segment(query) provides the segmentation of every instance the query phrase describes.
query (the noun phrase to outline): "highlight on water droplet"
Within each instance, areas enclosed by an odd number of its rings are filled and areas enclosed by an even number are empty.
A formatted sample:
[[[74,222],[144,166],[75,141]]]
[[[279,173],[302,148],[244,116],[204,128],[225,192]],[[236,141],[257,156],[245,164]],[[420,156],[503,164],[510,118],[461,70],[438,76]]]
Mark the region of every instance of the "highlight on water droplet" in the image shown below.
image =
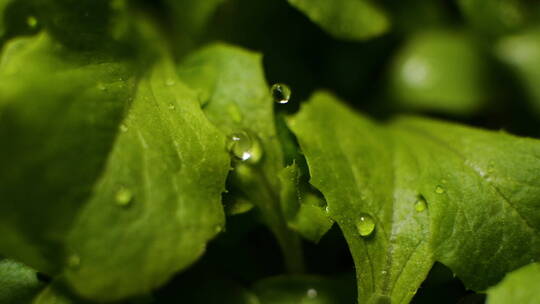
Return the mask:
[[[133,194],[132,191],[127,188],[122,186],[117,191],[115,196],[116,204],[123,207],[128,206],[131,202],[133,198]]]
[[[37,27],[38,25],[38,19],[34,16],[31,15],[27,17],[26,22],[29,27],[33,29]]]
[[[76,268],[80,266],[80,258],[77,254],[73,254],[68,257],[67,262],[68,267],[72,268]]]
[[[262,157],[262,148],[258,140],[255,136],[250,135],[244,131],[240,131],[230,135],[227,147],[230,153],[237,159],[241,161],[251,163],[255,163],[259,162]]]
[[[435,193],[439,194],[443,194],[445,191],[446,190],[442,187],[443,186],[437,185],[435,189]]]
[[[271,86],[271,93],[272,97],[275,102],[280,104],[284,104],[288,103],[291,97],[291,89],[286,85],[281,83],[277,83]]]
[[[423,212],[427,207],[427,203],[424,197],[423,196],[419,196],[416,201],[414,206],[416,211],[419,212]]]
[[[316,298],[318,295],[318,294],[317,290],[313,288],[309,288],[306,293],[307,297],[307,298],[312,299]]]
[[[359,234],[363,237],[367,237],[371,235],[375,229],[375,222],[372,217],[368,214],[366,213],[362,213],[359,219],[356,223],[356,227]]]

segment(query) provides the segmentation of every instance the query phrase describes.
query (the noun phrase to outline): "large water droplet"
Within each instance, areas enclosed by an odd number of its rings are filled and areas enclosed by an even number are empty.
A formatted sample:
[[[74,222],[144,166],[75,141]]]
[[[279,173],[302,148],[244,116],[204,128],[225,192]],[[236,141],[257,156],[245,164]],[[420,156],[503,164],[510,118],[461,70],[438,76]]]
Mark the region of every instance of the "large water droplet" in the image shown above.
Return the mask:
[[[375,222],[371,216],[368,214],[364,213],[362,214],[361,214],[359,219],[356,224],[356,229],[357,227],[358,232],[362,237],[366,237],[370,236],[373,232],[375,228]]]
[[[123,207],[128,206],[131,202],[133,198],[133,193],[129,189],[124,187],[120,187],[116,193],[115,198],[117,206],[118,205]]]
[[[446,191],[445,190],[442,186],[438,185],[437,185],[435,189],[435,192],[438,194],[442,194]]]
[[[73,254],[68,257],[67,262],[68,267],[72,268],[76,268],[80,266],[80,258],[77,254]]]
[[[281,104],[285,104],[289,102],[291,95],[291,90],[287,85],[280,83],[276,83],[278,84],[274,84],[271,88],[271,93],[273,100],[277,103]]]
[[[229,151],[234,157],[243,162],[256,163],[262,158],[262,148],[259,142],[256,137],[250,135],[244,131],[234,133],[229,136],[229,141],[227,147]]]
[[[306,293],[307,297],[307,298],[312,299],[316,298],[318,294],[317,290],[313,288],[309,288]]]
[[[427,208],[427,204],[426,200],[422,197],[420,197],[416,200],[415,205],[415,210],[418,212],[422,212]]]

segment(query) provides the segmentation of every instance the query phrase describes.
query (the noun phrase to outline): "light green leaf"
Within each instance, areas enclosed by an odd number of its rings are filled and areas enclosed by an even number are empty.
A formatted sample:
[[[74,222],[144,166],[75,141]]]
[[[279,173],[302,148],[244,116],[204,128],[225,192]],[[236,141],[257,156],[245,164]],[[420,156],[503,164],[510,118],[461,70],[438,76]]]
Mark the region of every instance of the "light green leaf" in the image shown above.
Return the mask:
[[[307,158],[312,178],[311,183],[324,193],[332,217],[340,226],[350,247],[357,271],[360,302],[388,299],[395,303],[408,303],[435,260],[448,265],[470,289],[481,290],[500,280],[505,273],[521,266],[540,256],[540,186],[538,173],[540,169],[540,141],[491,132],[420,118],[401,118],[384,127],[371,121],[345,107],[329,94],[318,92],[289,123]]]
[[[64,240],[77,214],[91,192],[95,181],[101,173],[116,134],[123,111],[131,97],[134,84],[134,70],[126,60],[96,52],[86,52],[74,53],[65,49],[44,33],[35,37],[15,40],[6,45],[0,63],[0,141],[4,144],[0,150],[0,196],[2,200],[0,207],[0,252],[17,259],[44,273],[53,274],[59,272],[64,260]]]
[[[498,43],[496,47],[496,53],[500,59],[511,67],[523,84],[530,98],[537,113],[540,113],[540,69],[537,68],[540,66],[540,28],[536,28],[528,31],[502,38]]]
[[[214,44],[190,55],[179,66],[179,75],[184,81],[208,98],[203,110],[211,122],[230,138],[232,134],[240,133],[247,134],[252,143],[246,152],[255,157],[246,161],[235,160],[235,166],[229,184],[231,193],[236,193],[251,202],[260,209],[264,221],[274,233],[284,252],[286,263],[290,270],[298,270],[302,268],[301,248],[298,237],[289,230],[281,210],[279,197],[280,181],[278,176],[284,165],[283,154],[276,132],[273,110],[274,104],[270,98],[269,89],[264,77],[260,55],[232,46],[221,44]],[[256,160],[258,152],[262,153],[260,161]]]
[[[206,119],[193,92],[180,82],[171,61],[163,60],[140,81],[134,101],[123,123],[106,168],[94,190],[94,194],[79,217],[67,243],[70,253],[66,278],[81,296],[101,301],[110,301],[148,292],[167,281],[172,275],[193,263],[205,250],[206,242],[222,230],[224,225],[224,212],[220,201],[229,167],[229,157],[226,152],[224,136]]]
[[[323,235],[333,226],[333,220],[329,218],[328,214],[325,209],[326,203],[323,199],[303,187],[303,178],[302,173],[297,164],[293,164],[283,169],[279,176],[281,183],[281,207],[290,228],[296,231],[305,238],[314,242],[318,242]]]
[[[390,87],[392,96],[400,107],[408,109],[441,112],[447,114],[469,115],[475,113],[487,100],[488,84],[486,64],[474,41],[462,33],[441,31],[429,31],[420,33],[412,37],[398,53],[393,63],[391,70]]]
[[[538,287],[540,280],[540,264],[536,263],[532,263],[510,273],[497,285],[487,290],[488,297],[486,303],[491,304],[504,304],[509,303],[532,304],[538,303],[540,300],[540,290]]]
[[[295,276],[281,276],[264,279],[258,282],[254,285],[254,289],[260,300],[261,304],[350,304],[355,303],[355,296],[353,278],[343,278],[335,279],[304,275],[297,275]]]
[[[363,40],[375,37],[383,34],[389,30],[390,26],[390,21],[385,12],[372,2],[367,0],[288,0],[290,4],[298,9],[308,16],[312,21],[322,27],[324,30],[337,38],[347,40]]]
[[[0,260],[0,303],[5,304],[16,304],[27,303],[42,289],[44,284],[37,280],[36,271],[20,263],[7,259]]]

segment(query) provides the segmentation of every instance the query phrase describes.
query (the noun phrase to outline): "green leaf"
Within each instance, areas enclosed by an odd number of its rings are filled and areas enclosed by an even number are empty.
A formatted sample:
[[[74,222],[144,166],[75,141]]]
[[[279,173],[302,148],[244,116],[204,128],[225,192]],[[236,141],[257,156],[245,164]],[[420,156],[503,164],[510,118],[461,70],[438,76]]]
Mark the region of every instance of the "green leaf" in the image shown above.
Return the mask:
[[[140,81],[135,99],[121,127],[122,132],[117,138],[106,167],[94,190],[94,194],[79,217],[67,244],[71,254],[67,261],[66,279],[81,296],[101,301],[110,301],[148,292],[167,281],[172,275],[193,263],[205,250],[206,243],[224,228],[224,215],[221,200],[230,161],[225,149],[225,138],[204,116],[195,94],[178,80],[175,68],[170,61],[163,60]]]
[[[270,98],[269,89],[264,78],[260,55],[235,47],[222,44],[215,44],[193,53],[182,62],[179,68],[179,75],[187,83],[199,91],[208,99],[204,107],[204,111],[210,121],[229,137],[234,133],[244,133],[252,140],[251,153],[262,153],[260,161],[243,161],[235,159],[234,170],[231,176],[228,190],[248,200],[258,207],[265,222],[276,236],[283,250],[288,268],[294,272],[302,268],[302,260],[299,239],[288,228],[280,207],[279,190],[281,186],[278,176],[284,165],[282,149],[276,133],[273,110],[274,104]]]
[[[281,207],[286,218],[290,228],[296,231],[305,238],[314,242],[318,242],[323,235],[332,227],[333,223],[325,209],[326,203],[323,198],[318,197],[303,186],[304,186],[302,173],[297,164],[294,163],[290,166],[284,168],[279,176],[282,185],[281,190]]]
[[[510,67],[521,81],[533,103],[532,105],[536,112],[540,114],[540,70],[536,67],[540,66],[540,28],[536,28],[521,33],[505,37],[500,40],[496,46],[495,50],[498,57]]]
[[[386,13],[375,4],[367,0],[288,0],[290,4],[298,9],[308,16],[311,20],[327,32],[337,38],[345,40],[363,40],[375,37],[386,33],[390,27],[390,22]]]
[[[449,114],[468,115],[475,113],[486,101],[488,97],[486,64],[474,41],[462,33],[441,31],[429,31],[420,33],[412,37],[398,53],[391,68],[390,87],[392,95],[400,107],[408,109],[440,112]]]
[[[333,279],[316,276],[298,275],[294,276],[281,276],[264,279],[258,282],[254,286],[254,290],[259,297],[261,304],[331,304],[338,303],[342,304],[355,303],[355,296],[353,279],[343,278],[337,279]]]
[[[488,297],[486,303],[491,304],[517,303],[530,304],[537,303],[540,298],[540,291],[538,288],[538,282],[540,282],[540,264],[536,263],[532,263],[508,274],[501,283],[487,290]]]
[[[44,284],[37,279],[36,271],[20,263],[7,259],[0,260],[0,303],[7,304],[15,304],[28,303],[33,297],[36,294],[42,289]]]
[[[540,255],[540,190],[537,173],[540,169],[540,142],[532,139],[520,138],[505,134],[485,131],[427,119],[406,117],[396,120],[387,126],[381,126],[350,110],[325,93],[318,93],[288,123],[298,138],[309,165],[313,185],[322,191],[327,201],[331,216],[339,225],[349,245],[356,266],[360,301],[392,300],[392,303],[408,303],[435,260],[448,265],[470,289],[481,290],[497,282],[505,273],[529,262]]]
[[[520,28],[527,22],[527,8],[523,1],[517,0],[495,0],[487,2],[480,0],[458,0],[458,5],[469,24],[473,28],[484,34],[498,35],[510,32]]]
[[[53,274],[59,272],[64,260],[64,240],[76,216],[91,192],[95,181],[101,173],[115,137],[123,111],[132,95],[134,84],[134,70],[128,61],[96,52],[85,52],[75,53],[65,49],[44,33],[35,37],[15,40],[6,45],[0,64],[0,141],[4,143],[0,152],[0,196],[2,200],[0,207],[0,252],[23,262],[44,273]]]

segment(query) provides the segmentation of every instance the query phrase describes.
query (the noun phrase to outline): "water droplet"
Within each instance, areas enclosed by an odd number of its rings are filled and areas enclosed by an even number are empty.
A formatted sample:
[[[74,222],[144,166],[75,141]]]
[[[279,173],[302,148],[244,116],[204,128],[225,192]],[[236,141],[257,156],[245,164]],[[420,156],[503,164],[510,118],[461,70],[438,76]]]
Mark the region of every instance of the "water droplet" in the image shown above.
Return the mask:
[[[316,289],[312,288],[311,288],[307,290],[306,294],[309,299],[313,299],[317,297],[318,293]]]
[[[262,157],[262,148],[258,140],[254,136],[250,136],[246,131],[242,131],[240,132],[234,133],[229,136],[229,141],[227,147],[230,153],[236,158],[244,162],[257,163]]]
[[[382,270],[381,273],[382,275],[386,275],[387,273],[387,271],[386,270]]]
[[[289,102],[291,95],[291,90],[287,85],[280,83],[276,83],[278,84],[274,84],[271,88],[271,93],[273,100],[277,103],[281,104],[285,104]]]
[[[442,194],[446,191],[445,190],[442,186],[438,185],[437,185],[435,189],[435,192],[438,194]]]
[[[371,235],[373,232],[375,228],[375,223],[372,217],[368,214],[362,213],[364,214],[361,214],[359,219],[356,224],[356,229],[357,227],[358,232],[362,237],[366,237]]]
[[[120,127],[121,132],[125,132],[124,133],[128,131],[128,127],[124,124],[121,124]]]
[[[27,25],[31,28],[33,29],[37,27],[38,25],[38,21],[36,17],[34,16],[28,16],[26,20]]]
[[[171,86],[175,85],[175,83],[174,79],[170,79],[172,78],[168,79],[167,79],[165,83],[167,86]]]
[[[175,110],[175,105],[172,103],[170,103],[168,107],[169,110]]]
[[[117,205],[124,207],[129,205],[131,202],[133,198],[133,193],[129,189],[124,187],[120,187],[116,193],[115,198]]]
[[[418,212],[422,212],[427,208],[427,204],[426,200],[422,197],[420,197],[416,200],[415,205],[415,210]]]
[[[327,205],[325,208],[326,213],[329,213],[330,211],[329,207]]]
[[[73,254],[68,257],[67,262],[68,267],[72,268],[76,268],[80,266],[80,257],[78,255],[74,254]]]

